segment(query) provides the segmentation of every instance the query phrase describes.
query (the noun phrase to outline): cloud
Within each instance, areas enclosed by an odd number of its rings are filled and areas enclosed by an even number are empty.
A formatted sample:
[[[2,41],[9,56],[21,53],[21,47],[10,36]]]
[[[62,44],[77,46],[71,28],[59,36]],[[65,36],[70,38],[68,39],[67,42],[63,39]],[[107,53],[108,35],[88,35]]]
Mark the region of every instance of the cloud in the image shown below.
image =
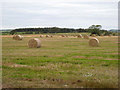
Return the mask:
[[[117,28],[117,4],[118,0],[28,0],[10,0],[12,1],[6,0],[2,0],[2,14],[3,28],[12,27],[10,28],[21,27],[42,26],[54,26],[69,27],[78,28],[83,27],[85,28],[91,25],[92,24],[100,24],[104,26],[102,27],[106,29],[111,28]]]
[[[26,3],[33,2],[38,2],[36,3],[41,2],[119,2],[119,0],[18,0],[20,1],[16,0],[1,0],[1,2],[28,2]]]

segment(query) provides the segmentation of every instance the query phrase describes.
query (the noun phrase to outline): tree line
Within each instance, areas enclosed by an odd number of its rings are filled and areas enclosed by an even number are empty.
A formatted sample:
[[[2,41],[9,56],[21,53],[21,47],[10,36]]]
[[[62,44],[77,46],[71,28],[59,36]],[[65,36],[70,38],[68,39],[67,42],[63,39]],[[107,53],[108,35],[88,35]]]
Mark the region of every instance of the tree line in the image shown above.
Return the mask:
[[[69,28],[63,28],[55,27],[41,28],[22,28],[16,29],[11,31],[10,34],[13,34],[11,35],[16,34],[18,33],[16,32],[20,33],[18,32],[24,32],[24,34],[33,34],[34,31],[34,34],[49,33],[76,33],[87,32],[93,34],[97,34],[100,35],[101,34],[108,35],[113,33],[106,30],[102,30],[102,26],[100,25],[93,25],[88,28],[86,29],[81,28],[77,29]]]

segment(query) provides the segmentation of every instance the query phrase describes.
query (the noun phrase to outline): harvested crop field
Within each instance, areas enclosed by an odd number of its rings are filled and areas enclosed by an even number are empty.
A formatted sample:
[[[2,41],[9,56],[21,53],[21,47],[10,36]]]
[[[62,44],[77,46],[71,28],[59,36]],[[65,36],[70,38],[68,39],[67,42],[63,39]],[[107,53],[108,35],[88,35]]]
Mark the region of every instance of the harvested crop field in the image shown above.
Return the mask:
[[[114,36],[109,37],[107,36],[97,37],[100,43],[99,42],[99,47],[90,47],[89,44],[89,39],[78,38],[72,37],[63,37],[57,36],[57,35],[52,38],[45,38],[47,37],[40,38],[40,35],[23,35],[24,39],[20,41],[16,41],[12,39],[12,36],[9,36],[5,35],[7,36],[2,36],[2,69],[3,67],[2,76],[2,82],[3,88],[118,88],[118,37]],[[39,38],[42,44],[41,43],[41,48],[29,48],[27,44],[28,41],[34,37],[35,38]]]

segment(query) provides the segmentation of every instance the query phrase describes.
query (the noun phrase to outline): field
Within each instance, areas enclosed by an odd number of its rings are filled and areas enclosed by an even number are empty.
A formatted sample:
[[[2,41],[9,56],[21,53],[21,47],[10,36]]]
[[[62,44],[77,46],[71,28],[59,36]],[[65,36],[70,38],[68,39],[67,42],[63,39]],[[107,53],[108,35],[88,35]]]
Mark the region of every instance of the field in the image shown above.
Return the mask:
[[[2,39],[2,69],[3,67],[2,76],[2,82],[3,88],[118,88],[118,37],[116,36],[112,36],[110,37],[106,36],[102,37],[98,36],[97,38],[98,38],[100,42],[100,46],[98,47],[90,47],[88,44],[89,40],[85,39],[78,38],[72,37],[60,37],[56,35],[52,38],[40,38],[39,35],[23,35],[24,39],[20,41],[16,41],[12,39],[12,36],[3,36]],[[40,39],[42,43],[42,47],[40,48],[28,48],[27,42],[34,37],[38,38]]]

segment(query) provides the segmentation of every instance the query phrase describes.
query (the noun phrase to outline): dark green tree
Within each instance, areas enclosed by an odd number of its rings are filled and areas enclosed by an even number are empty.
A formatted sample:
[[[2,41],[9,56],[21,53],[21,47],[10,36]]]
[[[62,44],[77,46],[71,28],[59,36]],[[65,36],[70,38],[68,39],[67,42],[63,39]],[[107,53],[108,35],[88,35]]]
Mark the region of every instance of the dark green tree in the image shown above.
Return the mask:
[[[93,25],[88,28],[88,32],[92,33],[91,34],[91,35],[94,34],[100,35],[101,33],[102,26],[100,25]]]
[[[11,36],[12,35],[16,33],[16,30],[11,30],[13,31],[10,31]]]

